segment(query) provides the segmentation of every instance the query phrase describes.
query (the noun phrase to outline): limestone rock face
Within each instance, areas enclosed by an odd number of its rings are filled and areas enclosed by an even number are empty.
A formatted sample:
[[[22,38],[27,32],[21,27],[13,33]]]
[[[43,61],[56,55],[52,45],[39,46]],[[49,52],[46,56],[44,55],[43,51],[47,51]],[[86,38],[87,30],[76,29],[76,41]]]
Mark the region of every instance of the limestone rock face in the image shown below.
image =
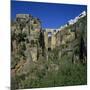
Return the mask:
[[[56,46],[56,34],[55,36],[56,32],[53,32],[52,34],[51,45],[51,49],[53,50]]]
[[[18,67],[18,71],[16,72],[22,72],[22,67],[27,67],[24,65],[30,65],[30,61],[31,62],[34,61],[32,62],[37,62],[38,58],[39,51],[37,51],[39,47],[40,48],[41,48],[39,42],[41,40],[39,40],[41,29],[41,21],[37,18],[35,18],[28,14],[17,14],[16,16],[16,20],[14,22],[11,27],[11,46],[12,52],[11,52],[13,56],[11,57],[17,57],[15,56],[19,57],[17,62],[18,62],[16,67],[19,66],[21,67]],[[23,66],[23,63],[20,63],[22,60],[19,58],[24,57],[27,63],[28,62],[29,64],[25,64],[25,62]],[[24,71],[24,68],[23,69]]]
[[[17,83],[19,88],[23,88],[29,85],[29,86],[34,87],[33,85],[35,85],[35,87],[40,83],[41,83],[40,86],[42,86],[42,81],[49,80],[50,80],[50,76],[52,79],[50,82],[54,81],[53,80],[52,76],[54,76],[56,79],[54,83],[56,82],[57,84],[57,77],[59,77],[54,75],[59,75],[59,73],[62,75],[66,74],[65,79],[67,75],[71,75],[71,74],[67,74],[68,70],[71,73],[70,69],[72,65],[75,67],[73,64],[79,63],[81,62],[84,64],[86,64],[87,54],[87,28],[86,17],[84,17],[77,22],[73,24],[69,25],[64,25],[64,27],[62,28],[54,29],[46,28],[43,30],[41,25],[41,21],[39,19],[32,16],[28,14],[18,14],[16,15],[16,19],[15,21],[11,23],[11,75],[12,79],[14,76],[14,80],[13,80],[17,86]],[[71,69],[74,70],[74,69],[75,68]],[[76,68],[75,72],[77,70]],[[18,88],[16,87],[15,87],[16,89]],[[65,66],[65,70],[64,68]]]
[[[45,40],[44,38],[45,44],[45,48],[48,49],[48,32],[44,32],[44,36]]]
[[[17,14],[16,17],[16,21],[21,24],[26,23],[30,20],[28,19],[31,19],[29,14]]]
[[[35,62],[37,61],[37,47],[34,47],[30,49],[31,51],[32,60]]]

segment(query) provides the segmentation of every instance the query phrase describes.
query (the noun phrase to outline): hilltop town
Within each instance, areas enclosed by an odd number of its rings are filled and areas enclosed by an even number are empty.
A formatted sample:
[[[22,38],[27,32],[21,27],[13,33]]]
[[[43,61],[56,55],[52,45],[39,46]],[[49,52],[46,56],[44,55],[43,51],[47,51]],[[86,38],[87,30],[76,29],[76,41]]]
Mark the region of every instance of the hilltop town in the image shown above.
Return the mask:
[[[64,26],[60,26],[60,28],[55,29],[45,28],[44,28],[40,25],[44,22],[41,22],[41,20],[28,14],[18,14],[16,15],[16,19],[13,21],[11,21],[11,74],[12,82],[11,80],[12,88],[12,89],[23,88],[30,88],[54,86],[76,85],[88,84],[87,83],[87,72],[86,68],[87,64],[87,15],[85,11],[84,10],[81,14],[67,22],[66,23]]]

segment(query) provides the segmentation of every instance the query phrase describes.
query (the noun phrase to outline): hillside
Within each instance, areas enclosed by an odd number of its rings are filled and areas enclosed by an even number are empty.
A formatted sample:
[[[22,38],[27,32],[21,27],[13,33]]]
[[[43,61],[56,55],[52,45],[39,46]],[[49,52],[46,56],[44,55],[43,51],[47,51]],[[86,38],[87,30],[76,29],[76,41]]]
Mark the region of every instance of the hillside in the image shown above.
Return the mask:
[[[11,85],[12,90],[24,88],[35,88],[60,86],[79,85],[86,85],[87,83],[87,16],[81,17],[83,18],[78,19],[78,21],[73,24],[67,24],[67,26],[57,31],[51,31],[43,30],[41,26],[41,22],[39,19],[27,14],[17,14],[16,16],[16,20],[12,22],[11,23]],[[51,37],[48,37],[48,32],[52,34]]]

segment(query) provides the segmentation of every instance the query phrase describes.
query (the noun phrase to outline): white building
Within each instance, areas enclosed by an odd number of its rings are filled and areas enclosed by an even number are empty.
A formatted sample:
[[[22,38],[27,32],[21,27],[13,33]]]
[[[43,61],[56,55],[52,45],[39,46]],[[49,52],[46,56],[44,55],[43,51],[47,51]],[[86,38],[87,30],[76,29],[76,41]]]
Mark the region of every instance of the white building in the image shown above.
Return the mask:
[[[81,18],[85,16],[86,16],[86,11],[84,11],[78,16]]]
[[[85,15],[86,17],[86,12],[84,10],[83,12],[73,19],[72,19],[68,21],[69,25],[72,25],[78,21],[79,19],[84,17]]]

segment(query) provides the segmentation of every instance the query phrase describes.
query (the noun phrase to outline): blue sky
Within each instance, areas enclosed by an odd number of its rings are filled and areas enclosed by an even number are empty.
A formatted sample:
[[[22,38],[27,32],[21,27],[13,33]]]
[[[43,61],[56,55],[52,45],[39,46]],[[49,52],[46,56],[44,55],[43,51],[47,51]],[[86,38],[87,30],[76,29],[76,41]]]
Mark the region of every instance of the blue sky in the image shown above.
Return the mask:
[[[22,13],[26,14],[30,14],[35,17],[37,17],[41,20],[42,24],[42,27],[45,28],[57,28],[61,26],[62,25],[66,24],[68,21],[69,20],[74,18],[79,15],[82,11],[87,11],[87,6],[83,5],[79,5],[65,4],[53,4],[47,3],[33,2],[17,1],[11,1],[11,19],[15,19],[16,14],[20,14]]]

